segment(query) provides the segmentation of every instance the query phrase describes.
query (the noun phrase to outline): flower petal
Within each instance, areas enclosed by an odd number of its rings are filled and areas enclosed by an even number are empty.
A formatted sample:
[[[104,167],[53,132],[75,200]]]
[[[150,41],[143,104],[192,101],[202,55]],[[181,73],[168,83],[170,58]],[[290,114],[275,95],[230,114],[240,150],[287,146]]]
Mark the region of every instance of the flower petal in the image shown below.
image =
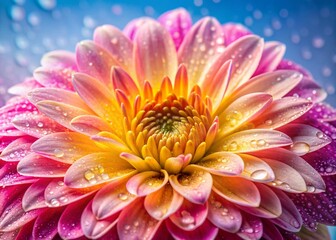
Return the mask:
[[[232,204],[214,192],[212,192],[212,193],[209,200],[209,205],[208,214],[207,218],[217,227],[225,231],[233,233],[237,232],[240,229],[242,221],[242,216],[239,209],[238,209]]]
[[[132,194],[136,195],[137,196],[145,196],[156,191],[157,191],[163,187],[168,181],[168,174],[165,170],[161,170],[161,173],[153,171],[147,171],[139,173],[129,179],[126,185],[127,190]]]
[[[183,40],[190,29],[192,25],[192,20],[190,15],[188,11],[187,11],[183,8],[179,8],[171,11],[166,12],[158,18],[158,21],[167,29],[171,36],[174,42],[176,49],[178,49]]]
[[[306,77],[312,78],[312,74],[309,71],[298,64],[289,60],[285,59],[283,59],[277,67],[277,69],[283,70],[281,69],[290,70],[294,70],[301,73]]]
[[[244,36],[248,35],[252,34],[251,33],[245,26],[241,24],[231,23],[227,23],[222,26],[222,27],[224,34],[225,41],[225,45],[227,46],[234,42],[238,39]]]
[[[286,49],[285,45],[279,42],[274,41],[270,41],[265,43],[264,48],[260,62],[254,74],[255,76],[261,74],[261,73],[270,72],[276,69],[283,57]]]
[[[184,173],[177,175],[172,175],[169,177],[169,181],[175,191],[176,191],[191,202],[198,204],[203,204],[207,201],[211,191],[212,182],[212,178],[209,173],[204,171],[198,170],[194,167],[190,166],[184,169]]]
[[[263,128],[274,129],[282,126],[296,119],[301,116],[306,112],[313,106],[312,102],[299,98],[291,97],[287,97],[281,99],[275,100],[266,111],[253,122],[256,128]]]
[[[35,221],[33,229],[33,239],[43,238],[44,239],[53,239],[56,235],[58,233],[57,224],[58,226],[58,221],[64,209],[60,208],[52,208],[54,209],[49,209],[38,216],[36,220]]]
[[[259,156],[257,157],[272,159],[276,161],[282,162],[290,166],[296,170],[302,177],[306,183],[308,192],[315,192],[317,193],[325,191],[326,187],[324,182],[322,178],[318,172],[308,163],[306,161],[295,154],[287,150],[280,148],[276,148],[271,151],[265,151],[257,152],[253,155]]]
[[[327,94],[324,89],[323,89],[313,80],[309,78],[305,77],[304,77],[300,83],[291,91],[288,94],[288,96],[298,96],[305,99],[315,102],[322,102],[327,96]]]
[[[118,64],[116,60],[104,49],[92,41],[82,41],[77,45],[76,52],[76,57],[78,68],[80,72],[85,73],[93,77],[99,79],[103,83],[109,88],[111,87],[110,73],[111,67]]]
[[[109,217],[102,220],[98,220],[92,211],[92,200],[86,207],[83,212],[81,216],[81,227],[83,232],[86,237],[93,239],[98,239],[101,237],[117,224],[118,220],[118,217],[119,213],[117,213]]]
[[[53,51],[49,52],[43,56],[41,60],[41,64],[43,67],[54,68],[71,68],[75,70],[77,70],[76,60],[75,57],[74,53],[62,50],[56,50],[58,51]]]
[[[97,152],[99,151],[99,148],[95,146],[90,138],[86,136],[79,133],[71,132],[60,132],[58,133],[54,133],[43,137],[34,142],[31,148],[34,152],[52,159],[62,162],[70,164],[82,157],[90,153]]]
[[[255,240],[259,240],[262,236],[263,232],[263,225],[260,219],[256,217],[251,215],[245,214],[243,218],[243,220],[241,228],[237,235],[243,239]]]
[[[259,63],[261,56],[263,48],[263,40],[257,36],[251,35],[240,38],[236,41],[228,46],[225,50],[214,62],[208,70],[205,76],[205,79],[209,78],[213,78],[217,73],[224,63],[231,59],[232,61],[232,72],[226,95],[230,93],[235,89],[249,80],[257,67]]]
[[[82,213],[90,200],[90,198],[85,198],[67,206],[64,210],[59,220],[58,225],[58,232],[60,236],[61,237],[65,239],[76,239],[82,237],[84,234],[82,230],[80,220],[81,222],[81,217]]]
[[[278,196],[281,202],[282,208],[282,213],[279,217],[274,219],[270,219],[270,221],[282,228],[288,231],[293,232],[297,232],[301,229],[302,223],[302,219],[300,214],[296,207],[290,198],[283,192],[279,190],[274,189],[274,191]]]
[[[110,125],[101,118],[94,115],[81,115],[72,119],[70,123],[73,128],[77,130],[77,132],[79,132],[85,134],[89,136],[95,135],[103,131],[113,132],[113,130]]]
[[[259,115],[271,104],[272,100],[272,96],[268,94],[260,93],[251,93],[240,97],[237,99],[226,108],[219,116],[219,122],[221,123],[221,127],[218,134],[221,137],[227,135],[235,130],[245,123],[252,120]]]
[[[97,219],[103,219],[109,217],[123,209],[136,199],[136,196],[128,192],[126,186],[126,182],[128,178],[112,182],[106,185],[98,191],[93,200],[92,205],[92,210]]]
[[[263,238],[265,238],[265,240],[273,240],[275,239],[280,240],[284,240],[283,236],[282,235],[276,226],[274,226],[274,224],[267,220],[264,220],[263,223]]]
[[[167,221],[167,227],[170,233],[173,235],[174,239],[181,240],[188,240],[199,239],[208,240],[215,239],[216,236],[218,232],[218,228],[217,228],[211,223],[207,220],[201,225],[201,226],[196,229],[192,231],[185,231],[175,225],[169,221]]]
[[[149,215],[143,205],[143,199],[139,198],[139,199],[135,201],[125,208],[121,213],[118,220],[117,226],[119,238],[122,240],[131,239],[135,239],[140,236],[144,239],[151,239],[155,234],[161,223]]]
[[[155,21],[154,19],[147,17],[142,17],[133,20],[128,23],[123,30],[124,34],[130,39],[133,41],[134,41],[136,34],[140,27],[147,23],[148,22]]]
[[[131,40],[123,34],[120,30],[115,27],[111,25],[102,25],[104,26],[97,27],[94,32],[94,42],[107,50],[111,55],[120,65],[122,67],[130,73],[133,73],[134,70],[132,58],[133,48],[133,44]]]
[[[130,100],[130,101],[134,101],[136,98],[140,93],[137,84],[126,71],[119,67],[113,67],[111,71],[111,76],[112,80],[113,88],[116,91],[118,89],[125,93],[128,98],[129,96]]]
[[[219,23],[215,18],[205,17],[196,23],[187,34],[183,40],[180,47],[178,52],[179,62],[185,64],[188,70],[189,84],[190,89],[196,84],[198,84],[199,80],[205,69],[218,53],[221,53],[224,49],[224,42],[223,33],[221,27]]]
[[[201,168],[213,174],[218,175],[237,175],[241,173],[243,171],[244,167],[244,163],[241,158],[237,155],[232,153],[226,152],[217,152],[208,155],[196,163],[195,167]]]
[[[256,185],[260,193],[261,198],[260,205],[257,207],[248,207],[240,206],[238,207],[244,210],[244,211],[253,215],[256,216],[264,218],[275,218],[280,216],[282,212],[282,208],[281,203],[276,194],[268,187],[262,184],[258,184]]]
[[[17,167],[17,171],[22,175],[25,176],[54,178],[55,177],[63,177],[70,166],[69,164],[56,161],[42,156],[35,153],[31,153],[24,158],[20,161]]]
[[[246,154],[239,154],[239,155],[242,159],[244,162],[244,170],[241,176],[255,182],[263,182],[261,183],[269,182],[273,181],[275,177],[274,173],[271,167],[264,161],[254,156]],[[268,150],[265,151],[269,152]]]
[[[288,136],[281,132],[275,130],[259,129],[252,129],[238,132],[228,136],[218,141],[214,145],[213,150],[221,150],[233,152],[250,152],[262,150],[276,147],[285,146],[292,144],[292,140]]]
[[[274,100],[278,99],[284,96],[300,82],[302,78],[302,75],[295,71],[287,70],[278,70],[276,71],[262,74],[254,77],[250,80],[244,84],[239,87],[234,93],[232,97],[234,99],[246,95],[250,93],[261,92],[266,93],[272,95]]]
[[[154,89],[156,90],[160,89],[161,81],[167,75],[171,80],[174,77],[177,69],[177,56],[174,44],[172,39],[167,30],[158,23],[154,21],[148,21],[141,26],[137,32],[134,41],[134,56],[136,72],[138,77],[139,81],[143,87],[144,81],[149,81]],[[154,50],[156,54],[151,54]]]
[[[305,154],[309,152],[313,152],[317,150],[322,148],[330,143],[331,143],[332,139],[325,134],[320,130],[316,128],[309,125],[303,124],[288,124],[280,128],[280,130],[285,133],[290,137],[291,137],[293,141],[293,146],[289,149],[300,156]]]
[[[38,83],[48,88],[56,88],[69,90],[73,91],[72,80],[72,75],[74,71],[73,69],[63,68],[40,67],[39,67],[34,72],[34,77]]]
[[[64,181],[67,186],[73,188],[83,188],[92,186],[111,181],[123,177],[127,175],[132,175],[134,171],[133,167],[126,161],[122,160],[116,153],[93,153],[83,157],[79,159],[74,163],[71,166],[67,171],[64,178]]]
[[[34,89],[43,87],[42,85],[33,78],[28,78],[23,81],[23,82],[16,84],[8,89],[8,93],[14,95],[18,95],[25,96],[31,91]]]
[[[30,150],[30,146],[31,146],[35,139],[27,136],[25,137],[18,138],[13,141],[2,151],[0,156],[1,160],[9,162],[16,162],[22,160],[25,156],[31,152]]]
[[[146,196],[144,203],[144,206],[148,213],[150,215],[154,218],[158,220],[160,220],[164,219],[168,217],[179,209],[183,202],[183,197],[179,194],[168,184],[167,184],[157,191],[150,194]]]
[[[206,219],[208,212],[208,204],[195,204],[185,199],[183,203],[179,209],[174,214],[170,216],[170,220],[177,226],[182,229],[186,231],[192,231],[194,230],[203,224]]]
[[[2,187],[18,185],[26,184],[34,182],[38,180],[34,177],[29,177],[21,175],[17,170],[17,163],[12,162],[10,163],[6,163],[1,167],[0,172],[0,186]]]
[[[231,202],[244,206],[258,207],[261,201],[260,194],[255,184],[250,181],[244,179],[239,177],[225,177],[213,176],[213,181],[214,183],[212,188],[218,195],[226,199]]]
[[[43,208],[47,206],[45,202],[44,193],[46,188],[50,182],[50,180],[41,179],[36,182],[29,186],[29,187],[25,192],[23,196],[22,202],[22,206],[25,211],[29,211],[35,209]]]

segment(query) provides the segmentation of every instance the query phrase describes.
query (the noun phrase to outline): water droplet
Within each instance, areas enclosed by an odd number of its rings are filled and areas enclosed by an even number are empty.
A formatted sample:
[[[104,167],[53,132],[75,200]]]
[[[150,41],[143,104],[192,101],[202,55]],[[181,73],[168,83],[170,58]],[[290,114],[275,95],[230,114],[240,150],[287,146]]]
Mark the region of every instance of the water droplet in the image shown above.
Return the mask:
[[[191,215],[188,211],[184,210],[181,213],[182,219],[182,223],[186,225],[194,225],[195,223],[195,218],[192,216]]]
[[[270,119],[268,120],[267,121],[266,119],[265,124],[269,126],[272,125],[273,121]]]
[[[50,200],[50,204],[53,206],[59,206],[60,204],[58,200],[54,198]]]
[[[124,201],[128,199],[128,195],[124,193],[120,193],[119,192],[118,197],[120,200]]]
[[[262,147],[266,145],[266,141],[263,139],[261,139],[257,141],[257,145],[260,147]]]
[[[41,128],[45,125],[41,122],[38,122],[37,126]]]
[[[235,142],[231,142],[229,146],[229,150],[232,151],[236,151],[238,149],[238,145],[237,142],[233,141]]]
[[[63,151],[59,149],[55,149],[54,152],[54,156],[58,158],[63,157],[64,156],[64,152]]]
[[[307,186],[307,192],[312,193],[316,191],[316,188],[313,186]]]
[[[292,150],[295,154],[300,155],[300,156],[305,154],[309,152],[310,151],[310,147],[307,143],[303,142],[295,142],[291,147],[291,152]]]
[[[256,180],[263,180],[267,178],[268,176],[268,175],[267,171],[263,170],[258,170],[254,171],[251,175],[251,179],[252,178]]]
[[[321,132],[317,132],[316,135],[319,139],[321,139],[325,137],[325,135]]]
[[[85,179],[88,181],[90,181],[94,179],[95,178],[95,174],[90,170],[89,170],[85,172],[84,175]]]

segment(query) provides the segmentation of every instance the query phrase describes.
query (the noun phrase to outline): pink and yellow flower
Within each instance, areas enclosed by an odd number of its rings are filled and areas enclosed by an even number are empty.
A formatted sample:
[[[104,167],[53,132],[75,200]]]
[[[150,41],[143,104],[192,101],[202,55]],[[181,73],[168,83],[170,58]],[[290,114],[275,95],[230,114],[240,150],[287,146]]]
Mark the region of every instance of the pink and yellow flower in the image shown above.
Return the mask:
[[[335,197],[336,149],[336,111],[322,102],[327,95],[315,82],[310,74],[295,63],[283,59],[285,46],[278,42],[265,42],[239,24],[220,24],[215,18],[205,17],[193,25],[189,15],[183,8],[166,13],[157,20],[147,18],[137,19],[128,24],[123,32],[108,24],[95,29],[93,40],[79,43],[75,53],[56,51],[45,54],[33,77],[9,90],[16,95],[0,111],[1,124],[0,223],[1,239],[75,239],[298,239],[301,229],[316,230],[318,223],[335,225],[336,213]],[[314,238],[326,235],[319,229]]]

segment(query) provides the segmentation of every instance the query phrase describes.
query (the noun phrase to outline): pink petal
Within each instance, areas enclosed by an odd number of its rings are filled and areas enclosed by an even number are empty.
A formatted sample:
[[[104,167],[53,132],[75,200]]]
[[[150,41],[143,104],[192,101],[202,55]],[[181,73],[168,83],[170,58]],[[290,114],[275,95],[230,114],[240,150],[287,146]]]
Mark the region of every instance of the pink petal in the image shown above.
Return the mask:
[[[323,89],[312,79],[305,77],[304,77],[300,83],[291,91],[286,95],[290,96],[294,96],[307,99],[307,100],[315,102],[322,102],[327,96],[327,94],[324,89]]]
[[[51,133],[60,132],[66,131],[66,128],[60,125],[56,122],[48,117],[42,114],[28,113],[30,114],[19,115],[12,120],[13,125],[22,132],[34,137],[39,138]]]
[[[124,34],[130,39],[133,41],[134,41],[136,34],[140,27],[149,22],[154,21],[155,21],[154,19],[147,17],[140,17],[142,18],[135,19],[131,21],[127,24],[123,30]]]
[[[43,137],[34,142],[31,148],[34,152],[47,157],[63,163],[71,164],[76,160],[88,154],[96,152],[100,150],[97,146],[95,146],[90,138],[86,136],[79,133],[71,132],[60,132],[58,133],[54,133]]]
[[[276,69],[283,57],[286,49],[285,45],[279,42],[272,41],[270,42],[266,42],[264,46],[264,48],[260,62],[254,74],[255,76],[261,74],[261,73],[270,72]]]
[[[82,237],[84,234],[81,227],[81,217],[82,213],[90,200],[90,198],[87,198],[80,200],[66,207],[61,216],[58,223],[58,231],[60,236],[65,239],[76,239]]]
[[[224,111],[220,113],[219,118],[219,122],[223,125],[220,129],[218,135],[221,137],[225,136],[229,134],[239,127],[247,122],[252,120],[260,115],[272,102],[272,96],[268,94],[261,93],[252,93],[242,96],[231,103]]]
[[[243,159],[245,168],[241,176],[255,182],[260,182],[264,183],[273,181],[275,177],[274,173],[271,167],[264,161],[259,158],[246,154],[239,154],[239,156]],[[267,149],[265,152],[269,152]]]
[[[129,179],[123,179],[109,183],[99,190],[95,196],[92,203],[92,210],[97,219],[103,219],[113,215],[123,209],[136,199],[136,196],[128,192],[126,188],[126,181]]]
[[[271,183],[267,184],[269,185],[282,190],[285,191],[297,193],[306,192],[307,190],[307,186],[304,179],[298,171],[292,167],[282,162],[281,161],[264,158],[263,160],[272,168],[275,175],[275,180]]]
[[[179,8],[166,12],[158,18],[158,20],[169,32],[173,40],[176,47],[177,50],[190,29],[192,25],[192,20],[190,15],[188,11],[187,11],[183,8]]]
[[[222,26],[222,29],[224,33],[225,42],[226,46],[227,46],[234,42],[240,38],[244,36],[249,35],[251,34],[250,30],[248,30],[245,26],[241,24],[231,23],[227,23]]]
[[[17,163],[5,163],[0,170],[0,186],[2,187],[18,185],[26,184],[34,182],[38,180],[34,177],[30,177],[24,176],[18,173],[17,168]]]
[[[140,236],[144,239],[151,239],[155,234],[161,223],[161,222],[156,220],[149,215],[145,209],[143,205],[143,199],[139,198],[124,209],[119,216],[117,226],[119,238],[122,240],[131,239],[135,239]]]
[[[81,115],[72,119],[70,123],[73,128],[77,130],[76,131],[84,134],[90,136],[98,134],[100,132],[104,131],[113,132],[113,130],[109,124],[101,118],[94,115]]]
[[[266,111],[253,122],[256,128],[263,128],[274,129],[282,126],[300,117],[312,107],[313,103],[306,100],[299,98],[291,97],[288,97],[276,100],[275,100]]]
[[[160,220],[164,219],[168,217],[179,209],[183,202],[183,197],[175,191],[174,190],[169,184],[166,184],[166,185],[157,191],[150,194],[146,196],[144,203],[144,206],[148,213],[150,215],[154,218],[158,220]]]
[[[134,41],[134,58],[136,71],[138,78],[139,82],[143,85],[145,81],[149,81],[155,90],[159,89],[162,79],[167,75],[171,80],[174,77],[177,69],[177,56],[174,44],[172,39],[169,34],[167,30],[163,28],[160,24],[154,21],[148,21],[141,26],[137,32]],[[148,54],[153,51],[155,51],[155,54]]]
[[[256,240],[260,239],[262,237],[263,231],[263,225],[260,219],[254,216],[245,214],[243,218],[243,220],[242,225],[240,231],[236,234],[239,236],[243,239]]]
[[[204,157],[194,165],[193,166],[204,169],[205,170],[213,174],[218,175],[238,175],[243,171],[244,167],[244,163],[243,161],[238,155],[227,152],[217,152],[208,155]]]
[[[210,240],[215,239],[216,236],[218,232],[218,228],[217,228],[212,224],[208,221],[206,220],[201,226],[196,229],[192,231],[185,231],[179,228],[175,225],[169,221],[167,221],[167,227],[170,233],[173,235],[174,239],[181,240],[190,240],[197,239]]]
[[[207,217],[215,226],[228,232],[234,233],[238,231],[240,229],[242,221],[242,216],[239,209],[238,209],[232,204],[214,192],[213,191],[211,197],[210,195],[209,204],[208,217]]]
[[[91,238],[97,239],[101,237],[117,224],[118,220],[118,217],[119,213],[113,215],[107,218],[102,220],[98,220],[92,211],[92,200],[86,207],[83,212],[81,216],[81,227],[83,232],[86,237]]]
[[[53,208],[56,207],[64,206],[77,201],[90,195],[94,193],[97,189],[91,188],[87,188],[75,189],[67,187],[61,179],[55,179],[49,183],[44,193],[45,201],[48,206]]]
[[[206,17],[197,22],[186,35],[182,42],[180,47],[178,51],[179,62],[185,64],[186,68],[187,66],[189,81],[189,86],[190,90],[195,84],[198,84],[201,76],[204,72],[209,63],[209,62],[213,61],[214,57],[220,53],[224,50],[224,42],[223,33],[220,25],[218,21],[214,18]],[[220,67],[225,63],[223,62]]]
[[[134,68],[132,59],[133,49],[133,44],[131,40],[123,34],[120,30],[115,27],[111,25],[104,25],[95,29],[94,34],[94,42],[107,50],[111,55],[120,65],[122,67],[130,73],[134,73]]]
[[[184,173],[177,175],[171,175],[169,178],[169,182],[175,190],[185,198],[191,202],[198,204],[203,204],[207,201],[211,191],[212,182],[212,178],[209,173],[204,171],[198,170],[194,167],[190,166],[184,170]]]
[[[32,239],[32,234],[33,228],[35,221],[33,220],[26,224],[20,229],[18,230],[20,230],[17,236],[15,237],[17,238],[12,238],[16,240],[25,239],[30,239],[28,240]],[[10,240],[12,240],[11,238],[7,238]],[[4,239],[6,239],[7,240],[6,236]],[[0,237],[1,239],[1,234]]]
[[[78,68],[81,72],[89,75],[100,80],[104,84],[109,88],[111,87],[110,72],[112,66],[118,65],[117,61],[113,58],[111,54],[106,51],[106,50],[95,43],[91,41],[82,41],[77,45],[76,52],[76,57]]]
[[[273,148],[275,147],[286,146],[292,144],[292,140],[288,136],[281,132],[275,130],[259,129],[252,129],[250,130],[246,130],[235,133],[224,138],[218,141],[214,145],[213,150],[221,150],[233,152],[250,152]]]
[[[322,178],[318,172],[308,163],[306,161],[295,154],[287,150],[280,148],[276,148],[271,151],[272,152],[268,151],[256,152],[254,155],[265,158],[271,159],[282,162],[290,166],[296,170],[302,176],[305,181],[307,186],[307,190],[310,192],[322,192],[326,190],[325,184]]]
[[[117,135],[121,135],[123,130],[122,121],[120,121],[123,117],[119,107],[113,97],[113,93],[108,90],[104,85],[95,79],[85,74],[78,73],[74,75],[74,80],[73,80],[75,88],[78,93],[81,97],[93,111],[94,111],[101,117],[105,120],[109,122]]]
[[[47,239],[53,239],[56,235],[58,233],[57,229],[58,221],[64,209],[60,208],[55,208],[53,209],[49,209],[43,213],[38,216],[35,222],[33,229],[33,238],[36,239],[40,238]]]
[[[164,170],[162,170],[161,173],[153,171],[148,171],[139,173],[129,179],[126,186],[127,190],[132,194],[136,195],[137,196],[145,196],[158,190],[164,186],[168,181],[168,173]]]
[[[282,213],[278,218],[274,219],[270,219],[270,221],[282,228],[288,231],[293,232],[298,232],[301,228],[302,223],[302,219],[301,216],[296,207],[292,201],[286,194],[279,190],[274,189],[274,191],[278,196],[281,202],[282,208]]]
[[[83,188],[101,184],[107,182],[121,178],[127,176],[132,175],[134,171],[133,167],[126,161],[119,158],[117,153],[102,153],[93,153],[85,156],[79,159],[74,163],[71,166],[67,171],[64,178],[65,183],[68,187],[75,188]]]
[[[29,79],[25,79],[25,81],[21,83],[19,83],[13,86],[8,89],[8,93],[9,93],[13,95],[17,95],[26,96],[29,92],[33,90],[33,89],[40,88],[43,86],[39,83],[33,78],[27,78]]]
[[[177,226],[181,229],[187,231],[192,231],[196,229],[203,224],[206,220],[208,213],[208,204],[195,204],[186,200],[185,199],[181,207],[174,214],[170,216],[170,220]]]
[[[119,67],[113,67],[111,73],[113,88],[115,90],[119,89],[125,93],[131,100],[132,101],[134,101],[136,97],[140,94],[140,92],[136,83],[126,71]]]
[[[20,161],[17,167],[17,170],[20,174],[25,176],[54,178],[55,177],[63,177],[70,166],[70,165],[66,163],[62,163],[39,155],[34,153],[31,153],[24,158]]]
[[[76,61],[74,53],[66,51],[58,50],[60,51],[52,51],[44,55],[42,59],[41,60],[41,64],[43,67],[54,68],[71,68],[75,70],[77,70]]]
[[[214,182],[213,187],[213,191],[217,193],[220,196],[226,199],[231,202],[244,206],[258,207],[260,203],[261,199],[260,194],[255,184],[250,181],[244,179],[239,177],[225,177],[213,176]]]
[[[63,68],[59,68],[59,69],[55,68],[45,67],[38,67],[34,72],[34,77],[38,83],[48,88],[57,88],[62,89],[69,90],[73,91],[72,80],[72,74],[75,73],[73,69]]]
[[[23,196],[22,202],[22,206],[25,211],[29,211],[35,209],[43,208],[47,206],[45,202],[44,193],[46,188],[50,182],[50,180],[41,179],[36,182],[29,186],[29,187],[25,192]]]
[[[4,161],[10,162],[14,162],[22,160],[25,156],[31,152],[30,149],[31,144],[35,141],[35,139],[30,137],[22,137],[16,139],[7,146],[1,153],[0,158]]]
[[[277,69],[294,70],[299,72],[303,74],[305,77],[312,78],[312,74],[306,69],[304,68],[300,65],[296,63],[286,59],[285,59],[280,62],[280,63],[277,67]]]
[[[280,216],[282,212],[282,208],[281,203],[276,194],[268,187],[262,184],[258,184],[256,185],[260,193],[261,198],[260,205],[257,207],[250,207],[238,206],[246,212],[252,214],[252,215],[264,218],[275,218]]]
[[[302,79],[302,75],[295,71],[287,70],[278,70],[276,71],[262,74],[254,77],[249,81],[242,85],[237,89],[232,97],[234,99],[251,93],[260,92],[266,93],[272,95],[274,100],[281,98],[285,95],[297,85]]]
[[[276,226],[274,226],[274,224],[267,220],[264,220],[263,223],[263,235],[262,237],[266,239],[264,240],[272,240],[276,239],[280,240],[284,240],[282,234],[281,234]]]
[[[216,59],[207,72],[204,79],[213,78],[218,71],[225,62],[231,59],[232,61],[232,67],[230,80],[227,91],[227,94],[232,93],[232,91],[249,80],[257,67],[262,54],[263,44],[263,40],[256,36],[252,35],[243,37],[233,43],[227,47],[223,53]]]

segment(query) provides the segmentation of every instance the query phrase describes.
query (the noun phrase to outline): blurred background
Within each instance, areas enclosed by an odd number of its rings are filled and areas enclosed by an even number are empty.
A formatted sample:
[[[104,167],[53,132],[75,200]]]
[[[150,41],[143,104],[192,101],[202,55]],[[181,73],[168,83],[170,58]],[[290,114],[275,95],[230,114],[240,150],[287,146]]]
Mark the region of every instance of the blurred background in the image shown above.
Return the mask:
[[[327,101],[336,107],[336,0],[236,0],[149,0],[145,1],[129,0],[110,1],[94,0],[0,0],[0,106],[8,96],[6,92],[8,87],[21,81],[32,73],[39,64],[39,60],[44,53],[56,49],[63,49],[73,51],[77,42],[84,39],[90,39],[95,27],[102,24],[112,24],[120,28],[124,27],[130,20],[144,15],[156,18],[165,11],[180,7],[186,8],[191,14],[194,21],[208,15],[214,16],[221,22],[240,22],[257,34],[262,36],[267,40],[276,40],[285,43],[287,47],[286,57],[302,65],[313,73],[314,77],[325,89],[329,94]],[[333,228],[334,234],[332,239],[336,239],[335,228]]]

